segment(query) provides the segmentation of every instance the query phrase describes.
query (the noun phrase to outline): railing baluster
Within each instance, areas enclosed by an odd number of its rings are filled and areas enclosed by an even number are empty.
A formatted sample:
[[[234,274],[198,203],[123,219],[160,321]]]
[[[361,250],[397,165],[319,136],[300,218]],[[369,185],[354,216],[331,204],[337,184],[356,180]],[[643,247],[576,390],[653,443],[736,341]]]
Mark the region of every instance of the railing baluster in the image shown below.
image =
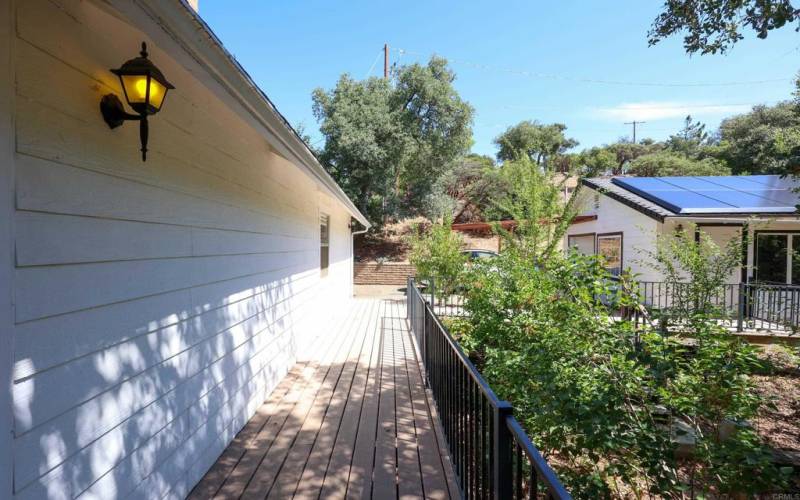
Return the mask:
[[[487,448],[488,438],[488,425],[487,416],[488,412],[487,407],[489,403],[485,400],[481,400],[481,406],[480,418],[481,424],[481,458],[480,462],[481,466],[481,492],[482,498],[489,498],[488,468],[489,460],[489,456]]]
[[[523,489],[523,484],[522,479],[523,475],[522,460],[522,452],[521,448],[518,443],[514,442],[513,444],[514,448],[515,474],[514,481],[515,486],[514,490],[514,498],[518,499],[522,499]]]
[[[493,497],[495,488],[494,485],[496,481],[495,476],[495,458],[494,435],[494,428],[495,422],[493,412],[493,407],[487,400],[487,426],[488,430],[487,435],[487,452],[489,456],[487,473],[488,481],[488,497]]]
[[[474,397],[474,386],[471,379],[467,377],[467,419],[467,456],[468,486],[469,498],[474,498],[475,467],[473,458],[474,456]]]
[[[459,454],[461,467],[462,487],[466,488],[467,483],[466,454],[466,446],[464,419],[465,407],[465,388],[464,371],[459,358],[456,355],[457,377],[457,385],[458,407],[457,418],[459,450]]]
[[[429,281],[431,289],[431,302],[427,301],[413,279],[408,279],[407,316],[424,365],[424,381],[433,396],[462,495],[466,498],[521,498],[527,491],[530,498],[536,497],[536,477],[546,477],[544,485],[560,499],[571,498],[513,417],[510,404],[499,400],[474,366],[442,324],[435,312],[437,307],[433,290],[433,280]],[[463,298],[446,294],[439,303],[439,310],[458,315],[462,314]]]
[[[512,415],[513,410],[510,404],[505,401],[500,401],[494,409],[494,466],[493,475],[495,479],[494,490],[494,498],[503,499],[510,497],[511,489],[511,472],[510,445],[511,437],[505,420]]]

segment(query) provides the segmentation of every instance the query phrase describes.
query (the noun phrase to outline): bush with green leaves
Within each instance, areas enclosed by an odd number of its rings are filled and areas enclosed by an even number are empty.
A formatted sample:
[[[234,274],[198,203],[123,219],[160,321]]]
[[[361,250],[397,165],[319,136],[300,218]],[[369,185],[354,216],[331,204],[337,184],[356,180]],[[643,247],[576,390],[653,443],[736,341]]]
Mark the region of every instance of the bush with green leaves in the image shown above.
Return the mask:
[[[769,454],[747,422],[754,418],[761,403],[749,377],[758,365],[754,350],[701,314],[694,314],[691,336],[663,336],[653,328],[637,329],[633,323],[614,316],[619,307],[636,307],[638,298],[629,283],[613,281],[598,257],[555,253],[545,261],[533,262],[528,254],[512,247],[490,263],[479,263],[469,269],[463,279],[469,286],[466,293],[466,320],[453,324],[457,336],[500,397],[511,401],[522,424],[576,498],[709,496],[767,491],[782,482],[781,473],[769,463]],[[684,432],[694,437],[689,454],[681,454],[676,439]]]
[[[462,253],[463,240],[460,234],[451,230],[450,220],[446,218],[442,223],[435,223],[426,229],[416,225],[411,235],[409,260],[415,266],[418,279],[434,279],[436,291],[440,296],[448,295],[454,292],[457,285],[459,276],[464,272],[467,256]]]
[[[641,249],[645,258],[641,260],[642,264],[651,268],[664,277],[665,289],[670,291],[670,305],[658,313],[663,321],[692,325],[692,317],[698,315],[699,324],[703,324],[707,319],[725,316],[734,313],[724,309],[725,285],[731,283],[733,275],[741,264],[743,248],[741,238],[737,236],[730,237],[724,246],[718,246],[706,232],[697,230],[696,224],[689,223],[679,226],[673,231],[655,235],[656,243],[653,250]]]
[[[580,188],[576,188],[569,197],[565,197],[565,186],[569,178],[568,174],[557,173],[540,167],[527,158],[504,163],[500,171],[500,175],[506,187],[505,191],[494,201],[495,211],[502,216],[516,222],[516,226],[511,232],[504,229],[496,223],[494,229],[503,239],[504,247],[519,253],[525,258],[541,261],[547,260],[551,256],[560,252],[562,242],[571,222],[578,212],[578,195]]]

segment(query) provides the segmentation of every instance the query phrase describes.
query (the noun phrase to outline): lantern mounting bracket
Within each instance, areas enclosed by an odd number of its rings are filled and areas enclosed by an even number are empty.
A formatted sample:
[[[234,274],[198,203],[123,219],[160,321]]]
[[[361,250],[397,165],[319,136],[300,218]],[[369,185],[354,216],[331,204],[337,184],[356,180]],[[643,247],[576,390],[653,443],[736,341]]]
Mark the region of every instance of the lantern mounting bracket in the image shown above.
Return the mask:
[[[142,116],[137,114],[133,114],[126,112],[124,106],[118,97],[114,94],[107,94],[102,97],[100,105],[101,112],[105,121],[111,129],[119,127],[127,120],[141,120]]]

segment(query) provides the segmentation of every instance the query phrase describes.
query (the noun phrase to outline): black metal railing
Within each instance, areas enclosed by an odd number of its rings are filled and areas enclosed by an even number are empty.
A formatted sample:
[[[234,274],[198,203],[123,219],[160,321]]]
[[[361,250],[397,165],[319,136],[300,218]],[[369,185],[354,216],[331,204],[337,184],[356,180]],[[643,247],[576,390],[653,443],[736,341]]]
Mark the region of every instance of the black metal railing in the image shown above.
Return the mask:
[[[413,278],[409,278],[407,288],[407,314],[425,369],[425,378],[436,405],[462,495],[466,498],[493,498],[497,499],[542,498],[567,499],[571,497],[513,415],[513,408],[509,403],[498,398],[435,313],[431,303],[429,289],[426,294],[418,288]]]
[[[448,286],[444,284],[447,280],[435,277],[422,277],[418,276],[414,278],[416,286],[431,305],[437,316],[442,317],[456,317],[466,315],[464,307],[465,300],[463,286]]]
[[[718,320],[725,326],[734,327],[740,332],[744,330],[787,331],[795,332],[800,330],[800,286],[759,283],[725,284],[716,288],[707,298],[706,302],[712,304]],[[660,313],[676,309],[690,313],[693,305],[688,301],[686,292],[689,285],[685,283],[671,283],[648,281],[637,282],[640,303],[657,318]]]
[[[796,333],[800,328],[800,286],[767,284],[763,283],[751,283],[741,285],[741,291],[740,324],[744,324],[748,329],[765,330],[788,330]]]

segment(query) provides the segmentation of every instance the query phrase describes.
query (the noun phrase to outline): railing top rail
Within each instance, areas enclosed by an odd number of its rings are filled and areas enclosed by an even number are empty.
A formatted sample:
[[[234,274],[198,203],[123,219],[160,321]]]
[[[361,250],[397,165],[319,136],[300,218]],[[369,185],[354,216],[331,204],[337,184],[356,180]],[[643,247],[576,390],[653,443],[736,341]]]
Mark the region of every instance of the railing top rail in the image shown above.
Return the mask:
[[[515,440],[530,461],[532,467],[536,470],[537,476],[547,488],[552,497],[561,500],[567,500],[572,498],[560,482],[552,469],[536,447],[515,417],[509,415],[506,420],[506,424],[513,435]]]
[[[727,283],[718,285],[721,287],[737,287],[741,285],[753,288],[775,288],[796,290],[800,290],[800,285],[782,283],[759,281],[751,281],[749,282]],[[648,284],[646,285],[654,284],[687,285],[691,283],[687,282],[677,282],[669,283],[665,281],[641,280],[637,280],[634,282],[641,285]]]
[[[493,407],[497,407],[501,401],[494,392],[468,357],[463,351],[458,342],[454,339],[446,326],[442,324],[439,318],[435,313],[430,304],[426,301],[417,287],[415,281],[411,278],[410,283],[413,292],[422,300],[432,319],[444,334],[444,338],[456,353],[459,360],[487,398]]]
[[[769,282],[751,282],[745,284],[746,286],[760,288],[772,289],[793,290],[800,290],[800,285],[789,284],[785,284]]]
[[[687,285],[691,282],[675,282],[669,283],[665,281],[643,280],[635,280],[635,283],[642,284],[664,284]],[[741,283],[723,283],[718,286],[737,286]],[[754,283],[749,283],[752,284]]]

